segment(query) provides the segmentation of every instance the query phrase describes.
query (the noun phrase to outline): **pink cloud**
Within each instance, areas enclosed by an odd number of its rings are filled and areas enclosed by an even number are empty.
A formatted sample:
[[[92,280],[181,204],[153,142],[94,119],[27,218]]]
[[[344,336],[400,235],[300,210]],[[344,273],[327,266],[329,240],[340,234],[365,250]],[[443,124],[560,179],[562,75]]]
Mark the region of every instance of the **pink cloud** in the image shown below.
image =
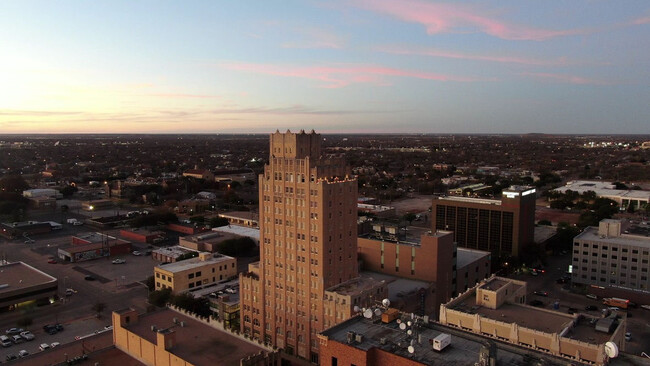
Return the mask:
[[[287,48],[321,49],[338,49],[342,48],[345,42],[339,35],[319,28],[308,27],[306,28],[293,29],[292,34],[297,35],[302,39],[296,41],[286,42],[282,44],[282,47]]]
[[[391,47],[382,47],[377,49],[377,51],[395,54],[412,55],[418,55],[447,58],[471,60],[501,63],[509,63],[536,66],[568,66],[576,63],[567,61],[565,58],[560,58],[553,60],[543,60],[523,57],[509,56],[479,55],[431,48],[425,49],[421,48]]]
[[[239,63],[221,64],[226,69],[251,72],[269,75],[307,79],[316,80],[323,82],[325,88],[338,88],[347,86],[351,84],[364,83],[370,83],[378,85],[388,85],[389,83],[385,81],[383,77],[404,77],[440,81],[470,82],[481,81],[493,81],[496,79],[490,79],[449,75],[426,72],[404,70],[387,67],[370,65],[319,66],[298,67],[280,66],[265,64]]]
[[[389,15],[404,21],[421,24],[425,27],[428,34],[451,33],[461,33],[470,30],[474,32],[482,32],[495,37],[510,40],[532,40],[541,41],[556,37],[588,33],[586,30],[552,30],[532,27],[510,23],[488,16],[485,11],[474,6],[463,4],[449,4],[431,3],[418,0],[354,0],[355,4],[365,9]]]
[[[636,25],[650,24],[650,16],[645,16],[647,17],[643,17],[632,20],[631,24]]]
[[[606,81],[586,78],[573,75],[560,74],[550,73],[543,73],[523,72],[525,73],[520,73],[520,75],[548,81],[554,81],[564,83],[584,85],[611,85],[612,83]]]

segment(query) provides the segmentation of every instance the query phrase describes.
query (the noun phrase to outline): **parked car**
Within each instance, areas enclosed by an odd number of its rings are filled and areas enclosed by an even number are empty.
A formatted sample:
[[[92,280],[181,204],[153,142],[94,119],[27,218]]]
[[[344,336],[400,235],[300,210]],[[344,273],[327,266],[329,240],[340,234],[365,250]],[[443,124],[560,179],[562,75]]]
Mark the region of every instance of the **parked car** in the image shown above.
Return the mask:
[[[62,324],[58,323],[57,322],[54,326],[56,330],[60,332],[64,330],[64,328]]]
[[[8,329],[4,332],[8,335],[11,335],[18,334],[24,331],[26,331],[22,328],[9,328],[11,329]]]
[[[42,343],[41,345],[40,343],[39,350],[42,351],[43,351],[50,348],[50,345],[47,343]]]
[[[50,348],[54,348],[59,346],[61,344],[58,342],[54,342],[50,344]]]
[[[55,264],[57,263],[56,259],[52,258],[50,258],[49,260],[48,258],[48,263],[51,264]]]
[[[575,308],[572,307],[568,308],[568,314],[575,314],[578,310]]]
[[[11,354],[7,354],[6,356],[6,360],[8,361],[15,360],[18,358],[16,355]]]
[[[596,300],[599,298],[596,295],[592,294],[587,294],[586,297],[592,299]]]
[[[120,258],[114,260],[113,259],[112,264],[124,264],[127,262],[123,259],[118,259]]]
[[[65,292],[66,297],[67,296],[70,296],[75,293],[77,293],[77,291],[72,289],[73,288],[67,288]]]
[[[49,334],[52,335],[56,334],[58,331],[55,325],[47,325],[43,326],[44,331]]]
[[[84,280],[89,281],[93,281],[96,279],[91,275],[86,275],[84,278]]]
[[[25,350],[20,350],[18,354],[19,357],[22,358],[27,357],[29,354],[29,352]]]
[[[25,331],[20,333],[21,337],[28,341],[34,340],[35,338],[34,334],[33,334],[29,331]]]
[[[13,344],[9,338],[9,337],[8,337],[4,335],[0,336],[0,346],[5,347],[9,347]]]
[[[142,253],[136,250],[135,250],[131,253],[135,256],[141,256],[142,254]]]
[[[529,305],[539,307],[543,306],[545,304],[542,301],[538,300],[533,300],[529,302]]]
[[[11,336],[12,341],[16,344],[18,344],[24,342],[25,340],[22,336],[18,334],[19,335],[15,335]]]
[[[548,297],[548,292],[544,291],[534,291],[534,294],[540,296]]]

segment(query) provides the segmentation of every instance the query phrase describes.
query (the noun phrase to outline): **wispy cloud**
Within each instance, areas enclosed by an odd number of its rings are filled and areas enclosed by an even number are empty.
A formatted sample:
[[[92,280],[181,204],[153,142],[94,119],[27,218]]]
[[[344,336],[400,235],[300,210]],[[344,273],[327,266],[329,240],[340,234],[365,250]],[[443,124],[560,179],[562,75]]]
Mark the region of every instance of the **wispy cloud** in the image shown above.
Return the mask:
[[[383,46],[375,48],[376,51],[393,54],[410,55],[417,55],[446,58],[457,59],[502,63],[517,64],[532,66],[568,66],[589,64],[608,65],[604,63],[570,61],[563,57],[547,60],[515,56],[499,55],[484,55],[467,53],[455,51],[432,48],[419,48],[399,46]]]
[[[634,19],[630,22],[633,25],[637,25],[650,24],[650,16],[644,16],[646,17],[642,17]]]
[[[344,39],[336,33],[322,29],[313,27],[304,27],[302,28],[294,28],[292,34],[299,37],[299,40],[286,42],[282,44],[282,47],[287,48],[318,49],[341,49],[345,43]]]
[[[483,78],[460,76],[426,72],[405,70],[387,67],[371,65],[314,66],[282,66],[266,64],[240,63],[225,63],[220,65],[226,69],[233,70],[251,72],[262,74],[287,77],[316,80],[322,82],[322,87],[329,88],[338,88],[360,83],[371,83],[377,85],[389,85],[384,77],[404,77],[440,81],[468,82],[485,81],[492,81],[497,80],[492,78],[489,79]]]
[[[508,40],[530,40],[541,41],[557,37],[588,33],[592,31],[575,29],[569,30],[552,30],[511,23],[488,15],[485,9],[465,4],[454,4],[432,3],[419,0],[353,0],[353,3],[362,8],[372,11],[389,15],[404,21],[421,24],[425,27],[428,34],[451,33],[481,32],[496,37]]]
[[[520,75],[546,81],[564,83],[586,85],[612,85],[613,83],[608,81],[586,78],[578,76],[565,74],[549,73],[522,72],[518,74]]]

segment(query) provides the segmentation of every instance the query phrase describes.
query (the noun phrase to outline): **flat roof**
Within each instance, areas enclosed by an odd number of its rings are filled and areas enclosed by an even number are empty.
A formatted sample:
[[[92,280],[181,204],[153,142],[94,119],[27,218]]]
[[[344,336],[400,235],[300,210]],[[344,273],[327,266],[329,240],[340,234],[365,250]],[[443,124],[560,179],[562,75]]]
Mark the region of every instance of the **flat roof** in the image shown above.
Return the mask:
[[[360,294],[370,289],[374,288],[381,283],[385,283],[385,281],[379,280],[369,276],[360,276],[360,277],[347,281],[324,290],[330,292],[334,292],[343,295],[355,295]]]
[[[494,320],[507,323],[515,323],[520,326],[548,333],[559,333],[573,321],[574,316],[567,314],[543,309],[539,309],[531,306],[515,304],[505,303],[496,309],[490,309],[476,304],[476,298],[475,293],[463,302],[451,307],[451,309],[465,312],[471,314],[478,314],[483,317]],[[497,284],[491,285],[494,288]]]
[[[456,264],[458,269],[462,268],[475,261],[483,257],[488,256],[492,253],[489,252],[466,248],[462,248],[458,247],[457,250],[457,262]]]
[[[106,243],[96,242],[85,244],[76,244],[62,248],[58,249],[71,254],[74,253],[80,253],[92,250],[97,250],[103,248],[105,244],[110,248],[115,246],[120,245],[130,244],[130,242],[121,240],[112,240]]]
[[[231,211],[227,212],[219,213],[220,218],[221,217],[228,218],[234,218],[238,219],[249,220],[257,222],[257,214],[256,214],[252,211]]]
[[[372,278],[375,280],[387,282],[388,292],[388,297],[390,301],[396,303],[401,300],[404,296],[412,293],[422,288],[427,288],[431,287],[431,284],[425,281],[414,280],[392,276],[391,275],[375,272],[365,271],[361,271],[359,276],[364,277]]]
[[[616,244],[630,246],[636,246],[646,248],[650,248],[650,238],[644,236],[629,234],[621,234],[621,236],[615,237],[602,237],[599,235],[599,231],[597,227],[588,227],[575,237],[574,240],[583,240],[594,241],[604,243]]]
[[[541,225],[539,225],[534,227],[534,242],[540,244],[538,243],[543,243],[552,237],[557,233],[557,228],[553,226]]]
[[[191,249],[180,246],[176,245],[178,246],[165,247],[157,249],[152,251],[152,253],[157,253],[162,255],[176,257],[185,254],[193,252],[197,252],[196,251]]]
[[[615,197],[623,199],[631,199],[650,200],[650,191],[636,190],[623,190],[615,189],[615,185],[611,182],[601,181],[585,181],[579,180],[567,182],[565,186],[554,190],[563,193],[570,190],[580,193],[583,193],[589,191],[594,191],[598,196],[611,197]]]
[[[210,253],[211,255],[209,259],[203,260],[198,257],[183,260],[176,262],[165,264],[157,265],[156,268],[170,272],[175,273],[184,271],[190,269],[204,266],[208,264],[213,264],[223,262],[230,260],[234,260],[234,258],[229,256],[224,255],[217,253]]]
[[[0,265],[0,296],[6,293],[12,292],[16,290],[23,289],[47,283],[56,282],[57,279],[23,262],[15,262],[11,263]]]
[[[126,329],[154,344],[157,344],[157,333],[151,330],[152,325],[158,329],[174,331],[176,335],[176,344],[170,349],[171,353],[194,365],[240,365],[240,359],[267,350],[252,343],[236,337],[228,333],[209,326],[175,311],[169,309],[165,309],[140,316],[137,323],[127,326]],[[184,327],[173,323],[175,318],[185,323]]]
[[[443,365],[461,366],[472,365],[479,361],[479,354],[484,342],[473,340],[477,337],[464,337],[455,332],[451,336],[451,344],[441,352],[435,351],[429,341],[446,332],[447,328],[424,323],[417,327],[417,333],[422,339],[422,343],[417,342],[418,337],[414,335],[408,335],[405,330],[400,330],[396,321],[388,323],[377,322],[372,319],[367,319],[361,316],[357,316],[322,332],[321,335],[331,340],[365,351],[369,351],[374,348],[411,360],[428,365]],[[518,364],[523,360],[523,356],[499,348],[497,354],[498,364],[511,365]],[[347,339],[349,331],[362,336],[361,341],[348,344]],[[408,352],[408,348],[412,343],[414,350],[412,354]]]
[[[496,205],[500,206],[502,201],[498,200],[489,199],[475,198],[468,197],[452,196],[444,196],[446,197],[442,197],[434,198],[441,201],[452,201],[461,202],[476,203],[483,204]]]
[[[186,236],[182,237],[179,237],[179,242],[187,241],[197,243],[201,243],[205,242],[210,243],[215,243],[220,242],[226,240],[235,238],[236,236],[229,233],[224,232],[212,231],[207,231],[209,232],[204,232]]]
[[[259,228],[255,228],[235,225],[226,225],[228,226],[217,227],[212,229],[212,231],[220,232],[224,233],[228,233],[240,236],[249,237],[258,241],[259,243],[260,233]]]
[[[196,289],[196,288],[191,289],[190,288],[188,292],[192,294],[196,297],[201,297],[208,296],[213,293],[217,293],[218,291],[222,291],[225,293],[222,295],[226,295],[230,298],[224,303],[231,304],[239,303],[239,278],[238,278],[224,282],[208,285],[208,286]],[[235,289],[238,291],[233,294],[224,291],[229,288]]]

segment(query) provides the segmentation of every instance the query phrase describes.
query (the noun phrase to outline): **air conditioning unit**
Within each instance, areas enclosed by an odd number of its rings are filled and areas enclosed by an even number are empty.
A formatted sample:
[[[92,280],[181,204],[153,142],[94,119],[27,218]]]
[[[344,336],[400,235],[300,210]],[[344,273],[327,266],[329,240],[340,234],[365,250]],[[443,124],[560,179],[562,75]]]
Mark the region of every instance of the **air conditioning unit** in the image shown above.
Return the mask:
[[[386,339],[387,338],[384,337],[380,338],[380,343],[381,345],[385,345],[386,343]]]
[[[363,335],[361,334],[356,334],[355,337],[355,341],[358,343],[362,343],[363,341]]]
[[[173,319],[173,323],[176,324],[178,324],[178,318],[174,317]]]
[[[186,325],[187,324],[183,321],[181,321],[180,324],[181,327],[185,327]]]
[[[156,325],[151,325],[151,331],[156,332],[157,330],[157,329]]]
[[[354,341],[355,333],[353,332],[347,332],[346,337],[347,343],[350,344]]]

